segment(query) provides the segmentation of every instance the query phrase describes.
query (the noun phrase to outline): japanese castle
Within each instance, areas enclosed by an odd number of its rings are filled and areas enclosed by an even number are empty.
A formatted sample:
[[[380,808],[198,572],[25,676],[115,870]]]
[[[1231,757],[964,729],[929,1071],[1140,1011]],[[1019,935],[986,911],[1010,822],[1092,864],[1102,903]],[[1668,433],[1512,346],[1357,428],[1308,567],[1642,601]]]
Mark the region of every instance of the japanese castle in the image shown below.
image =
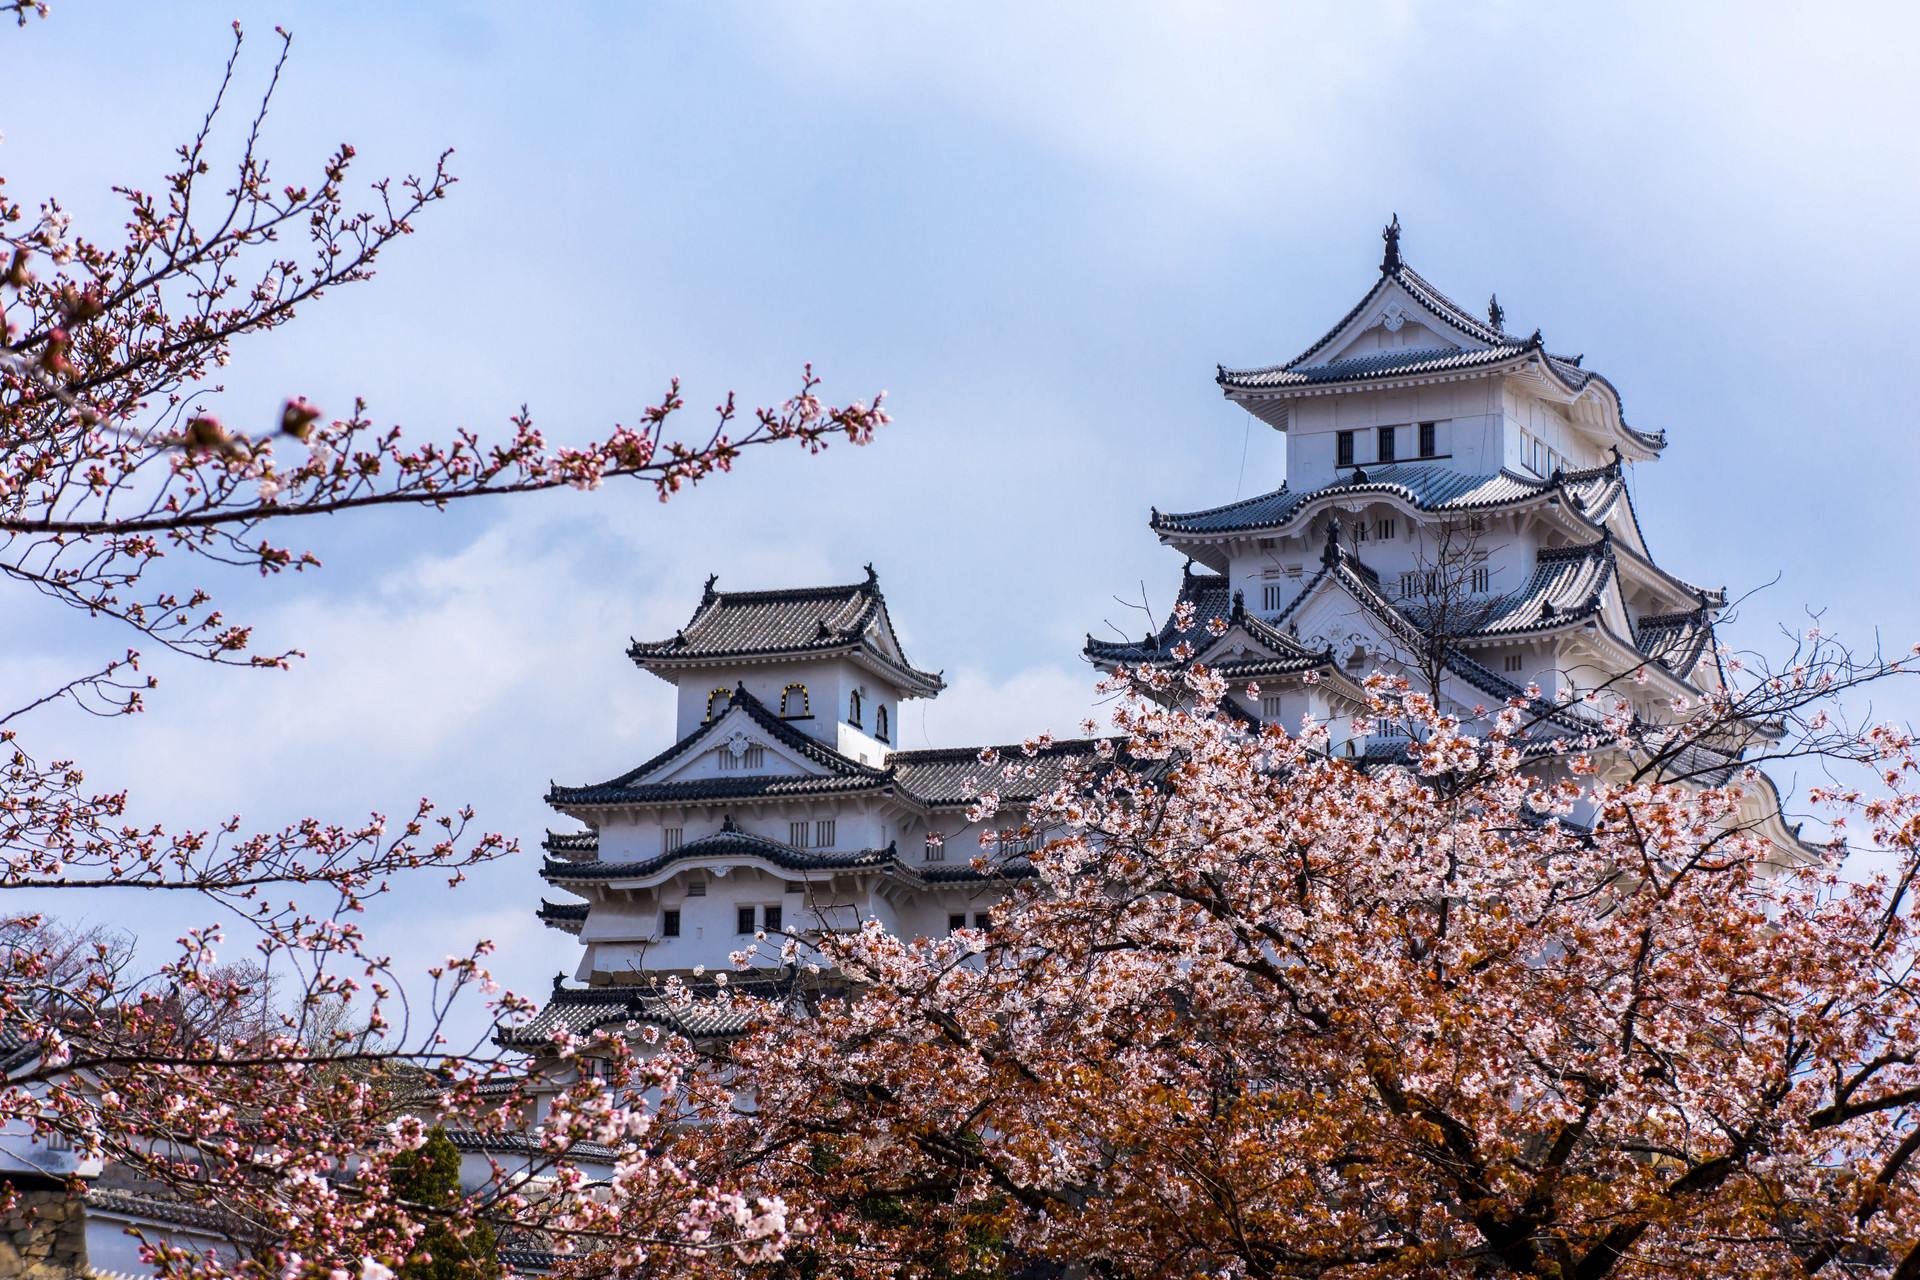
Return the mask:
[[[1375,669],[1403,674],[1444,708],[1467,714],[1531,695],[1550,737],[1595,732],[1599,719],[1578,695],[1605,684],[1649,721],[1721,681],[1713,623],[1727,598],[1658,566],[1635,517],[1626,467],[1658,459],[1666,437],[1629,427],[1615,386],[1542,338],[1508,334],[1497,299],[1474,316],[1403,262],[1397,218],[1386,229],[1377,280],[1330,330],[1287,363],[1216,374],[1224,395],[1287,437],[1286,482],[1270,493],[1203,511],[1151,514],[1149,530],[1184,558],[1175,617],[1138,641],[1087,641],[1083,655],[1097,670],[1203,664],[1227,678],[1236,714],[1296,731],[1308,715],[1329,725],[1335,750],[1368,767],[1398,759],[1406,741],[1367,721],[1362,679]],[[552,787],[547,800],[579,828],[547,837],[541,874],[561,900],[541,903],[542,921],[581,939],[579,968],[531,1021],[500,1031],[500,1043],[535,1050],[553,1033],[647,1021],[704,1040],[739,1030],[725,1011],[678,1012],[660,998],[659,979],[731,968],[730,954],[759,944],[762,982],[779,982],[779,933],[853,929],[872,919],[904,937],[984,927],[1012,882],[1027,876],[1025,809],[1098,746],[1095,740],[900,752],[893,744],[902,701],[939,695],[941,675],[914,666],[900,645],[873,569],[852,585],[721,592],[710,579],[687,624],[670,638],[631,645],[635,664],[678,687],[676,742],[606,783]],[[1750,790],[1747,819],[1783,851],[1801,848],[1767,785]],[[999,797],[998,815],[974,822],[967,811],[987,792]]]

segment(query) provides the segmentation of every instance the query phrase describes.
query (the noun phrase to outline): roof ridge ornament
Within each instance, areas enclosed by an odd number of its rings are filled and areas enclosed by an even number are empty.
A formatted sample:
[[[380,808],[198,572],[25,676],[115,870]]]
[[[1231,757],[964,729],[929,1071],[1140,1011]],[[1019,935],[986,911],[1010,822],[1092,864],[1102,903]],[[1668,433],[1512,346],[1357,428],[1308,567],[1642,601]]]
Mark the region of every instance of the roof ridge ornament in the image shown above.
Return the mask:
[[[864,566],[866,575],[866,583],[870,586],[877,585],[877,573],[873,564],[870,562]]]
[[[1401,231],[1396,212],[1381,234],[1385,245],[1381,270],[1384,275],[1390,275],[1398,271],[1402,265],[1399,246]]]
[[[1321,557],[1322,564],[1331,567],[1338,563],[1340,552],[1338,544],[1339,524],[1337,517],[1330,515],[1328,521],[1327,536]]]
[[[1496,331],[1503,331],[1502,327],[1506,314],[1498,302],[1496,292],[1489,297],[1487,316],[1490,327]]]
[[[712,573],[706,581],[703,591],[703,600],[716,594],[715,589],[715,585],[718,577],[717,573]]]

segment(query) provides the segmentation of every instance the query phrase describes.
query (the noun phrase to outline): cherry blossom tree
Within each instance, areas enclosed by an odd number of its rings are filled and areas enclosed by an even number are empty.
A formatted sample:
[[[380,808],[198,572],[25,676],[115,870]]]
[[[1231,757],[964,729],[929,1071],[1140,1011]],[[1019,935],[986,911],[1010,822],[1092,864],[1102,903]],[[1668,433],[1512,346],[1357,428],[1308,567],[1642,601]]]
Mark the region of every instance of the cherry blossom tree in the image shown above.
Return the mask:
[[[490,1046],[449,1042],[447,1013],[457,999],[489,998],[503,1017],[529,1007],[493,987],[482,942],[413,983],[396,973],[355,923],[369,900],[408,880],[459,882],[467,869],[512,851],[514,844],[426,801],[402,820],[304,821],[278,831],[248,832],[237,818],[183,831],[140,824],[127,794],[90,788],[77,763],[46,758],[29,744],[34,711],[62,701],[108,717],[143,711],[154,680],[140,665],[145,644],[220,665],[286,667],[298,653],[258,651],[249,627],[220,610],[214,586],[233,571],[274,577],[319,567],[296,539],[303,518],[398,506],[437,510],[459,501],[626,481],[650,485],[661,500],[730,468],[747,450],[786,441],[816,454],[836,438],[863,445],[887,418],[879,402],[826,405],[810,368],[786,403],[744,415],[727,396],[710,429],[683,440],[679,385],[599,442],[550,446],[523,409],[497,437],[460,429],[414,440],[376,422],[364,403],[334,417],[295,395],[273,423],[225,422],[207,407],[239,340],[279,328],[331,289],[368,280],[379,257],[451,193],[446,154],[426,174],[352,193],[353,148],[343,147],[291,183],[271,173],[262,133],[291,42],[283,31],[264,96],[230,128],[242,37],[236,23],[232,54],[205,116],[156,190],[120,187],[125,226],[108,236],[77,230],[57,197],[30,202],[0,185],[0,582],[17,602],[33,592],[133,637],[56,687],[18,692],[0,710],[0,888],[60,901],[110,888],[194,899],[208,914],[171,959],[140,964],[119,937],[67,933],[40,916],[11,914],[0,936],[0,1041],[15,1054],[0,1119],[29,1144],[63,1141],[163,1196],[209,1209],[233,1247],[201,1256],[154,1238],[149,1252],[167,1274],[382,1275],[411,1257],[424,1233],[487,1225],[504,1239],[566,1254],[584,1240],[629,1266],[678,1267],[772,1255],[787,1236],[783,1206],[696,1182],[648,1144],[674,1112],[686,1054],[671,1051],[575,1084],[560,1096],[527,1162],[450,1204],[409,1199],[393,1162],[412,1160],[434,1121],[487,1133],[522,1132],[531,1102]],[[569,1153],[582,1140],[626,1150],[608,1186],[592,1187]],[[9,4],[22,26],[44,5]]]
[[[727,1067],[752,1104],[716,1106],[705,1161],[779,1190],[820,1224],[791,1257],[800,1273],[869,1276],[1005,1273],[1021,1258],[1088,1265],[1094,1275],[1676,1277],[1920,1274],[1920,1014],[1912,988],[1920,843],[1920,759],[1903,731],[1835,728],[1831,698],[1852,679],[1898,675],[1902,662],[1857,663],[1815,633],[1791,665],[1745,682],[1657,731],[1621,711],[1590,744],[1542,743],[1537,706],[1522,698],[1471,723],[1439,713],[1411,681],[1373,677],[1371,715],[1400,718],[1414,744],[1404,764],[1368,769],[1328,753],[1326,726],[1251,728],[1220,710],[1223,683],[1205,671],[1121,673],[1112,749],[1034,812],[1055,834],[990,930],[905,941],[874,927],[854,936],[783,940],[782,961],[837,970],[858,999],[758,1006],[764,1029],[734,1046]],[[1759,780],[1750,763],[1673,781],[1671,762],[1724,743],[1748,712],[1781,711],[1766,740],[1860,775],[1816,793],[1843,842],[1787,852],[1763,839],[1738,802]],[[1634,771],[1599,770],[1605,751],[1641,762]],[[1874,875],[1848,863],[1870,851],[1892,869]]]

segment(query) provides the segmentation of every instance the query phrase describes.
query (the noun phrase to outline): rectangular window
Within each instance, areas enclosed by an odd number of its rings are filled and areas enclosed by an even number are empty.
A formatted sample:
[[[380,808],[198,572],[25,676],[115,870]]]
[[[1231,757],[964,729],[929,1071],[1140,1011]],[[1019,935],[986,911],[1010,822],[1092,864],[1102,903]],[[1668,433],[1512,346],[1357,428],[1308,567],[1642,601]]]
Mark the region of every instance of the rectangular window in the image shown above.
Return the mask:
[[[1267,584],[1262,587],[1262,608],[1266,611],[1276,611],[1282,608],[1282,596],[1283,588],[1277,584]]]
[[[806,821],[790,822],[790,836],[789,843],[798,848],[809,848],[809,837],[812,825]]]
[[[740,757],[729,748],[723,747],[718,751],[718,767],[725,772],[740,768]]]
[[[1411,597],[1419,593],[1420,575],[1417,571],[1407,571],[1400,574],[1400,593],[1402,597]]]
[[[755,908],[751,906],[737,907],[737,934],[751,934],[755,932]]]
[[[764,768],[764,745],[754,744],[747,747],[743,754],[743,764],[746,769],[751,770]]]
[[[1266,537],[1258,539],[1258,546],[1261,551],[1270,551],[1275,548],[1276,542],[1275,538]]]
[[[662,912],[662,933],[664,937],[679,937],[681,933],[681,912],[677,909],[667,909]]]
[[[795,881],[789,882],[785,885],[785,892],[788,894],[802,894],[806,891],[804,882]]]
[[[1351,538],[1355,544],[1367,542],[1368,526],[1364,520],[1357,520],[1351,526]]]
[[[1397,522],[1393,519],[1382,519],[1377,524],[1375,531],[1376,537],[1382,541],[1391,541],[1396,537],[1397,529]]]
[[[974,915],[974,927],[979,930],[986,931],[990,929],[990,912],[976,912]]]
[[[944,840],[930,836],[925,840],[924,851],[924,860],[928,862],[941,862],[945,860],[945,849]]]
[[[1419,455],[1423,458],[1431,458],[1437,456],[1437,439],[1436,422],[1424,422],[1419,424]]]
[[[1337,466],[1349,466],[1354,465],[1354,443],[1355,431],[1339,431],[1337,435]]]
[[[687,896],[705,896],[707,892],[707,882],[703,879],[689,880],[686,889]]]
[[[772,933],[781,931],[783,927],[783,909],[779,906],[768,906],[763,908],[763,927],[767,932]]]
[[[1485,566],[1476,566],[1470,570],[1470,591],[1477,593],[1483,593],[1488,590],[1489,578],[1489,569]]]
[[[948,926],[950,931],[966,928],[967,918],[965,913],[949,913],[948,918]]]
[[[831,848],[835,843],[835,820],[821,820],[816,822],[814,847],[821,848]]]
[[[1287,578],[1294,580],[1300,579],[1303,575],[1303,566],[1299,564],[1292,564],[1284,566],[1284,572]]]
[[[1278,695],[1264,695],[1261,701],[1261,714],[1264,721],[1271,722],[1278,721],[1282,715],[1282,698]]]
[[[1395,460],[1395,442],[1396,428],[1389,426],[1378,428],[1378,460],[1382,462],[1390,462]]]
[[[1439,570],[1431,569],[1424,573],[1424,592],[1430,596],[1437,596],[1440,591],[1441,583]]]
[[[1504,670],[1509,673],[1516,673],[1522,671],[1523,655],[1514,654],[1506,656],[1504,660]]]
[[[662,842],[663,852],[670,853],[675,851],[682,847],[684,840],[684,827],[664,827],[662,831],[663,840]]]
[[[1266,580],[1273,580],[1279,578],[1280,570],[1276,567],[1269,567],[1262,570],[1261,577]]]

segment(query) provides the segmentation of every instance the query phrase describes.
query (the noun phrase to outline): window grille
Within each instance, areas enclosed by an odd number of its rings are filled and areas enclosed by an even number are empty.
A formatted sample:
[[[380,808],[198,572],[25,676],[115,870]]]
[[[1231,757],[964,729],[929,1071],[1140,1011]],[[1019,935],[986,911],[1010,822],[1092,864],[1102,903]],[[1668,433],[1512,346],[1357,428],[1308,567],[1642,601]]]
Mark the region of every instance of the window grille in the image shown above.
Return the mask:
[[[718,767],[724,771],[738,770],[741,766],[741,758],[729,747],[723,747],[717,752]]]
[[[890,741],[889,734],[889,716],[887,707],[879,704],[876,708],[876,724],[875,735],[878,740],[885,742]]]
[[[677,909],[667,909],[662,912],[662,936],[667,937],[679,937],[681,933],[681,912]]]
[[[1382,519],[1377,524],[1375,531],[1376,537],[1382,541],[1391,541],[1396,537],[1397,529],[1395,519]]]
[[[794,683],[785,687],[782,695],[781,712],[782,718],[810,718],[808,692],[804,684]]]
[[[790,822],[790,834],[789,843],[795,847],[803,849],[809,847],[809,838],[811,830],[811,824],[806,821]]]
[[[1522,670],[1523,660],[1522,655],[1515,654],[1504,657],[1504,670],[1509,673],[1516,673]]]
[[[749,935],[755,932],[755,908],[751,906],[737,907],[736,916],[736,933]]]
[[[1395,448],[1396,427],[1390,426],[1378,428],[1378,460],[1383,463],[1394,461],[1396,457]]]
[[[1432,422],[1424,422],[1419,424],[1419,453],[1421,458],[1431,458],[1437,456],[1436,423]]]
[[[976,912],[973,917],[974,921],[974,927],[979,930],[986,931],[990,929],[990,912]]]
[[[1365,543],[1368,539],[1368,524],[1363,520],[1356,520],[1352,527],[1351,536],[1354,543]]]
[[[862,701],[860,692],[856,690],[849,693],[848,723],[856,727],[862,727]]]
[[[707,882],[703,879],[689,880],[686,889],[687,896],[707,896]]]
[[[743,764],[746,769],[751,770],[764,767],[764,746],[759,744],[748,745],[743,754]]]
[[[684,842],[684,827],[664,827],[662,831],[662,844],[663,852],[670,853],[680,849]]]
[[[1470,591],[1478,593],[1485,593],[1489,588],[1489,569],[1485,566],[1477,566],[1470,569]]]
[[[762,913],[764,929],[770,933],[779,932],[783,927],[783,909],[779,906],[765,906]]]
[[[1418,571],[1405,571],[1400,576],[1400,593],[1402,597],[1412,597],[1419,594],[1421,576]]]
[[[1264,695],[1261,700],[1261,713],[1263,720],[1270,722],[1278,721],[1282,715],[1282,698],[1278,695]]]
[[[724,688],[716,688],[711,690],[707,702],[706,721],[711,722],[726,712],[730,705],[730,692]]]
[[[823,848],[831,848],[835,843],[835,820],[820,820],[815,823],[814,839],[814,847]]]
[[[965,928],[967,921],[966,913],[949,913],[948,918],[949,932]]]
[[[1282,608],[1283,602],[1283,588],[1277,584],[1269,584],[1262,587],[1262,608],[1267,611],[1276,611]]]
[[[1337,433],[1337,466],[1349,466],[1354,465],[1354,441],[1355,431],[1342,431]]]
[[[924,853],[924,861],[929,862],[945,862],[945,847],[944,840],[936,836],[929,835],[925,840]]]

